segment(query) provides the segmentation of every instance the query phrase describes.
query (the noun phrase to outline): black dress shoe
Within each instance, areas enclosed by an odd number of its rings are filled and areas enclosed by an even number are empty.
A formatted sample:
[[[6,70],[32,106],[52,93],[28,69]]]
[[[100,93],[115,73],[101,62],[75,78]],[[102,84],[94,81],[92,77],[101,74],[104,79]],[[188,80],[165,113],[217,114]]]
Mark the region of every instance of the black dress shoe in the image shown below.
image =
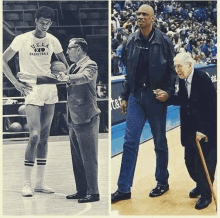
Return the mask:
[[[149,196],[151,197],[155,197],[160,196],[167,192],[169,189],[169,185],[163,186],[157,185],[156,188],[155,188],[150,192]]]
[[[80,193],[78,192],[76,193],[71,195],[67,195],[66,198],[69,199],[78,199],[83,197],[87,194]]]
[[[114,203],[122,200],[126,200],[131,198],[131,192],[127,193],[123,193],[119,191],[114,192],[116,193],[111,194],[111,202]]]
[[[79,199],[78,202],[79,203],[85,203],[99,201],[100,199],[100,198],[99,194],[88,194],[84,197]]]
[[[207,207],[208,207],[208,206],[212,201],[212,199],[209,199],[201,197],[197,202],[195,206],[195,209],[203,209]]]
[[[198,188],[197,187],[193,189],[189,192],[189,197],[192,198],[197,198],[200,194],[200,192]]]

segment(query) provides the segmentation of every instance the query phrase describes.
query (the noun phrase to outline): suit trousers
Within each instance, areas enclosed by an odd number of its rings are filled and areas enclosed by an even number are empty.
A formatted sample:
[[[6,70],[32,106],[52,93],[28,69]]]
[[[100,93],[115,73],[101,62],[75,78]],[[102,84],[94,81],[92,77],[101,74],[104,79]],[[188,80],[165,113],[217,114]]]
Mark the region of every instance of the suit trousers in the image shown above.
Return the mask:
[[[192,145],[185,145],[185,163],[190,176],[196,183],[196,185],[200,192],[202,197],[204,197],[210,199],[211,197],[211,191],[208,184],[206,177],[199,154],[198,150],[195,143],[190,144]],[[217,150],[215,146],[211,146],[209,142],[205,142],[201,143],[201,146],[206,163],[212,183],[214,182],[214,178],[217,160]]]
[[[76,189],[78,193],[85,194],[99,194],[98,185],[98,138],[100,118],[98,114],[92,118],[88,123],[79,124],[75,124],[71,121],[69,128],[69,133],[71,150],[73,169],[76,185]]]
[[[122,160],[120,173],[118,181],[118,191],[126,193],[130,192],[132,186],[139,146],[141,134],[145,123],[148,118],[154,141],[156,157],[156,171],[155,175],[158,185],[167,185],[169,175],[167,167],[168,165],[168,149],[166,135],[166,119],[167,107],[166,103],[159,102],[155,97],[150,89],[151,88],[140,88],[135,95],[130,94],[128,101],[127,115],[125,136],[124,140]]]

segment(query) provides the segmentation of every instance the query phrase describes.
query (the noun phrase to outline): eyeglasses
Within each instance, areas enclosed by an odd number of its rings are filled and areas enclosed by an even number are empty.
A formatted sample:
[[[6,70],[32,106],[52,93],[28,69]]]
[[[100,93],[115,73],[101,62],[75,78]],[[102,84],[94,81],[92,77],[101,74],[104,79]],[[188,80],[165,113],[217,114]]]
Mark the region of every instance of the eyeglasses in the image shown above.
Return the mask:
[[[67,50],[71,50],[69,49],[80,47],[78,46],[71,46],[73,47],[68,47]]]

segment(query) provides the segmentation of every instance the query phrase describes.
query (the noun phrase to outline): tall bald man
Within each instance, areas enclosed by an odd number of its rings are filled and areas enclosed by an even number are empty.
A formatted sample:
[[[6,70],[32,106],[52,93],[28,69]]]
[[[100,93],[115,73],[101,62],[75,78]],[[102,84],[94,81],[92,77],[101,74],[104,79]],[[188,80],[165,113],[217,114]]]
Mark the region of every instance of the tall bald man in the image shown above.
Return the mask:
[[[175,54],[173,46],[169,38],[159,30],[153,27],[153,21],[155,20],[153,8],[148,5],[142,5],[137,12],[138,31],[130,35],[124,47],[124,63],[127,70],[122,92],[121,94],[123,99],[121,107],[123,113],[127,113],[126,129],[123,148],[123,153],[120,173],[118,181],[118,190],[112,194],[112,203],[131,198],[131,190],[135,169],[141,133],[147,118],[150,125],[154,141],[156,157],[156,171],[155,175],[157,183],[156,187],[150,192],[150,197],[154,197],[162,195],[169,190],[168,179],[169,175],[167,167],[168,165],[168,149],[166,135],[166,127],[167,99],[174,94],[175,88],[175,79],[176,77],[173,65],[173,58]]]

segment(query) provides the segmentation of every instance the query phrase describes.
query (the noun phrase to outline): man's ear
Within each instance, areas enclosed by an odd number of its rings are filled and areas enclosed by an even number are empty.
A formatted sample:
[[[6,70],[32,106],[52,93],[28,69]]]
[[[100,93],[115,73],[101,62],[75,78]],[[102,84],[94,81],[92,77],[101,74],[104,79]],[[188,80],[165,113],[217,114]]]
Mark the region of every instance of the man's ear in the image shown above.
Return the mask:
[[[155,16],[153,15],[151,18],[152,22],[153,21],[155,20]]]

